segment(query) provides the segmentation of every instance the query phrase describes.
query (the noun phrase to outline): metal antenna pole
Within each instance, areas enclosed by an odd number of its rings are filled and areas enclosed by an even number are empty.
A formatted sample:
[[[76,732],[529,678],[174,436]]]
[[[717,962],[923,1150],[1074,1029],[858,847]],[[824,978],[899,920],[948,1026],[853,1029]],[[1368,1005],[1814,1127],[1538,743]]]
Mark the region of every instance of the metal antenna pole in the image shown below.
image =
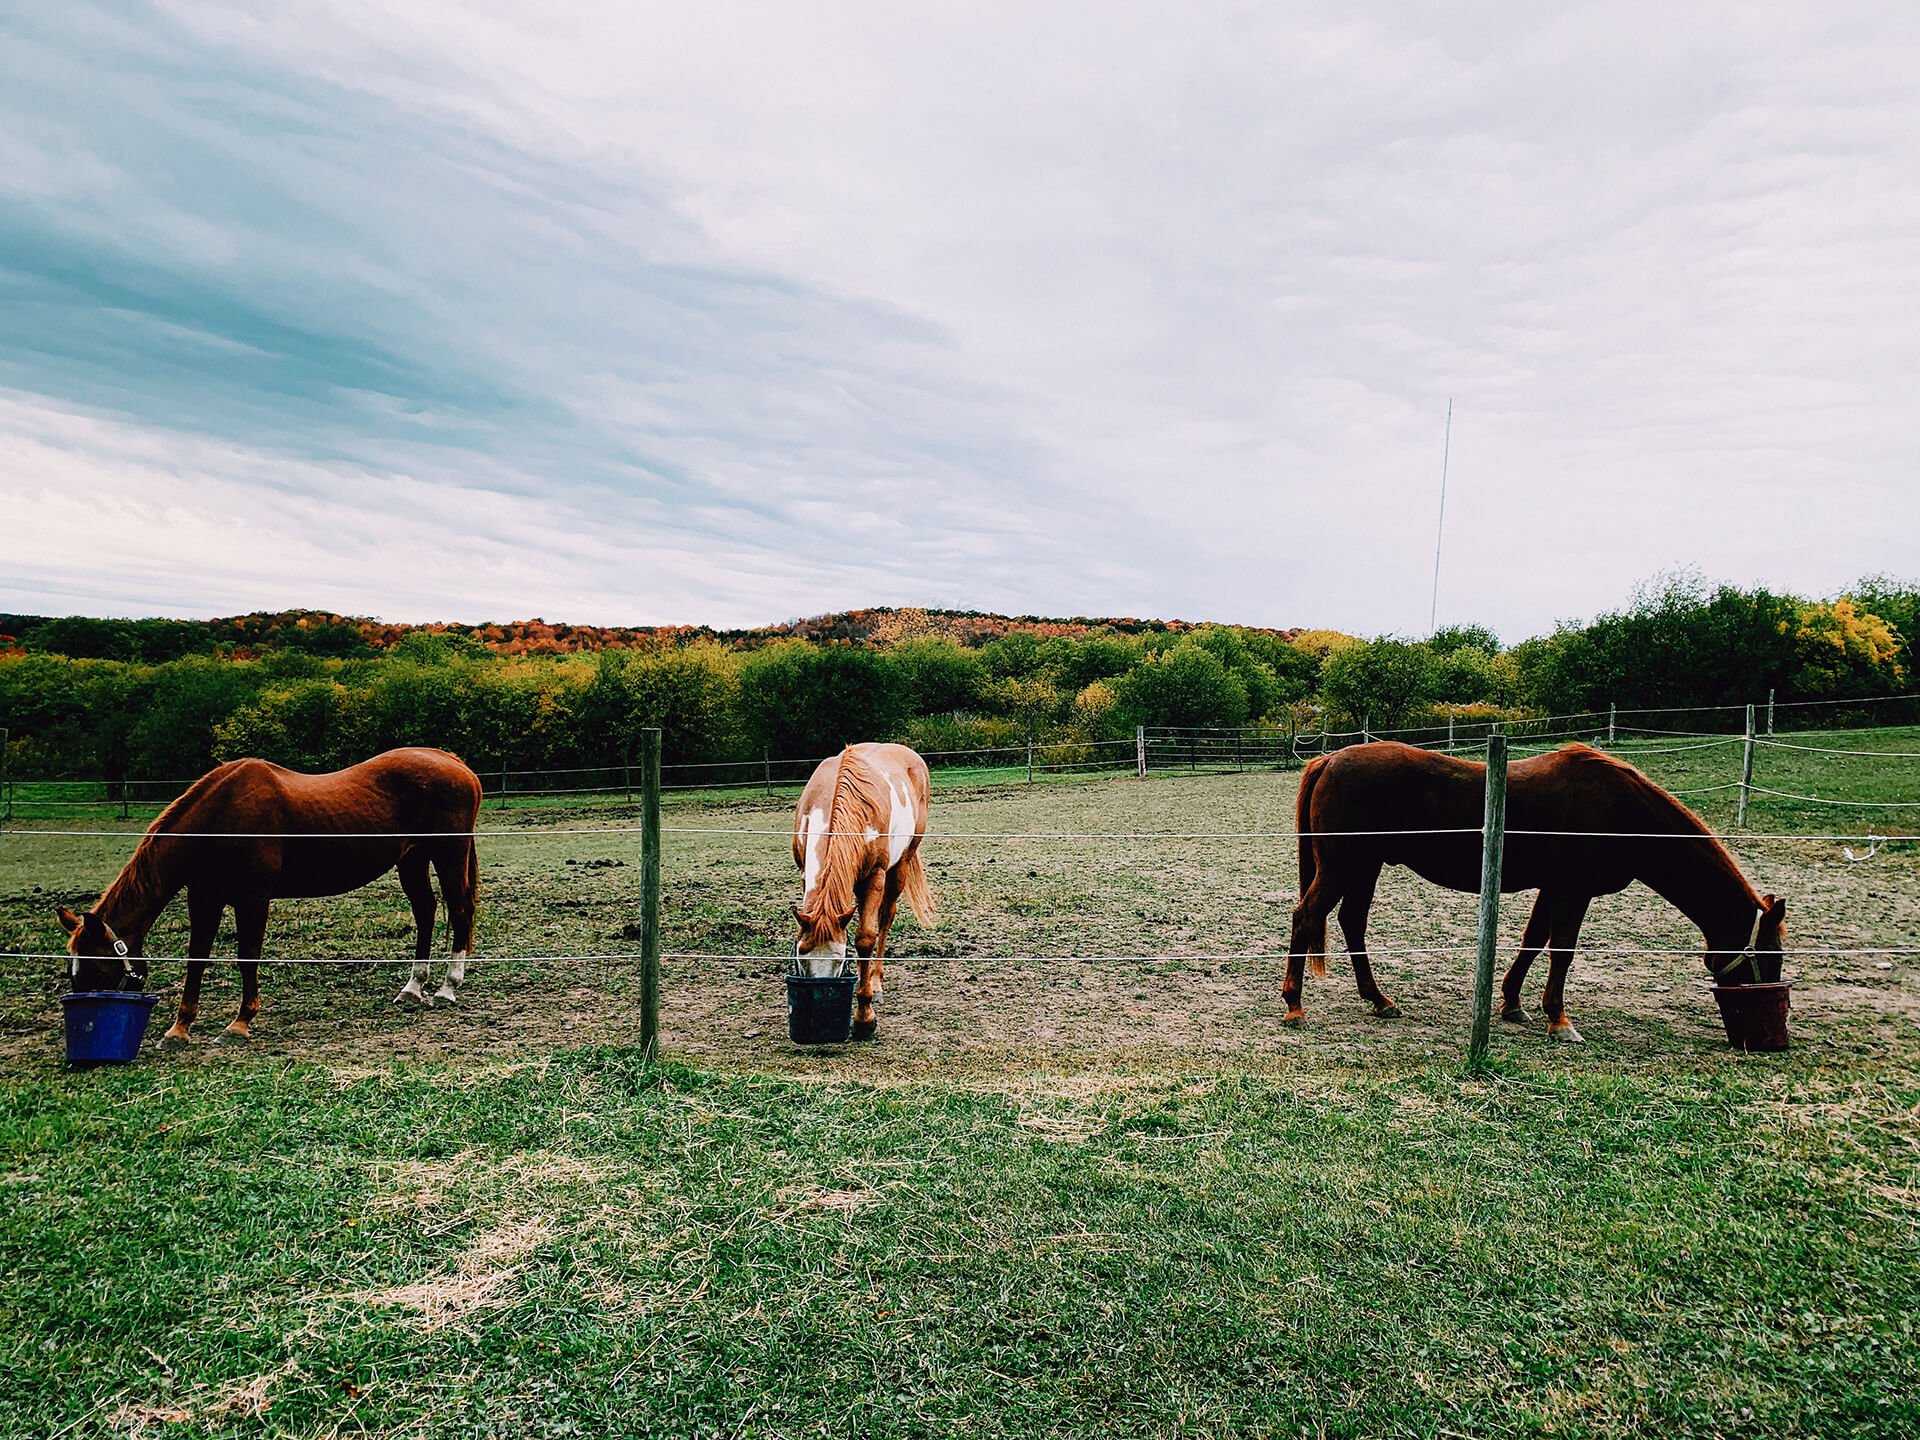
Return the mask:
[[[1436,544],[1429,630],[1430,636],[1437,629],[1437,597],[1443,533],[1448,464],[1450,456],[1451,400],[1449,397],[1443,446],[1443,467],[1438,520],[1436,530]]]

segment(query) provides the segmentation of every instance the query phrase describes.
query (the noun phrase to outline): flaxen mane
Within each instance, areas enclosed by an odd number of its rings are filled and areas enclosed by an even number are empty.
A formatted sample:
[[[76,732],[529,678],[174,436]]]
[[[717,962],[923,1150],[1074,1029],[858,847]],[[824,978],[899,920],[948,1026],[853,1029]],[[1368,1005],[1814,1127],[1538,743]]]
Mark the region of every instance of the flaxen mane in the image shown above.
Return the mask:
[[[885,788],[850,746],[839,757],[833,800],[828,819],[828,837],[821,870],[814,892],[804,900],[797,913],[803,927],[802,950],[828,944],[835,928],[857,908],[855,893],[869,830],[885,830],[881,807]]]

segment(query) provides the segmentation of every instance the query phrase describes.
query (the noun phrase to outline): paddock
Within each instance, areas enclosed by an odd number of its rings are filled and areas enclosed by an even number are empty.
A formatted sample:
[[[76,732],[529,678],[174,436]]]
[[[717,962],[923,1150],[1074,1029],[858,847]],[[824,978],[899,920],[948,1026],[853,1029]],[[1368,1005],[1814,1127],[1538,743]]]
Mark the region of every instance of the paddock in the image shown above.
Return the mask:
[[[1278,989],[1297,877],[1293,808],[1299,772],[1264,770],[973,788],[938,795],[925,853],[944,917],[936,929],[897,925],[879,1042],[811,1054],[787,1044],[779,961],[791,944],[790,804],[783,798],[669,795],[663,815],[662,1052],[705,1065],[865,1077],[1116,1063],[1177,1069],[1284,1066],[1316,1053],[1391,1053],[1407,1061],[1458,1054],[1468,1025],[1477,901],[1389,869],[1373,912],[1376,965],[1407,1015],[1386,1023],[1366,1017],[1337,948],[1326,981],[1308,988],[1309,1026],[1287,1033]],[[276,904],[269,955],[337,963],[275,965],[251,1056],[373,1063],[426,1059],[482,1064],[574,1046],[632,1044],[639,1019],[637,808],[597,800],[486,811],[479,958],[456,1009],[413,1013],[392,1004],[402,959],[412,918],[393,878],[351,896]],[[1788,897],[1794,1033],[1801,1045],[1845,1050],[1887,1042],[1920,1017],[1920,846],[1897,842],[1860,861],[1794,816],[1788,829],[1729,839],[1754,886]],[[1726,1049],[1691,925],[1637,886],[1597,902],[1569,983],[1569,1006],[1591,1043],[1581,1064],[1683,1054],[1718,1061]],[[49,950],[54,905],[89,902],[131,849],[131,836],[9,836],[0,855],[0,950]],[[0,1061],[10,1068],[58,1063],[60,969],[48,960],[0,960]],[[153,956],[182,953],[185,906],[175,904],[149,940]],[[1511,894],[1502,905],[1502,954],[1516,950],[1528,900]],[[1545,1043],[1540,1025],[1496,1028],[1496,1053]],[[207,1015],[222,1012],[235,972],[218,964],[208,977]],[[160,961],[152,982],[171,1002],[183,967]],[[1670,766],[1703,764],[1701,753],[1656,746]],[[257,1063],[195,1047],[186,1063]],[[94,821],[40,822],[37,829],[100,830]]]
[[[669,797],[664,814],[662,1060],[642,1057],[635,812],[602,799],[489,809],[481,826],[481,956],[453,1010],[395,1007],[412,921],[397,884],[278,908],[276,966],[252,1045],[144,1053],[132,1066],[70,1075],[60,1065],[57,962],[0,961],[0,1313],[0,1352],[21,1379],[0,1398],[5,1433],[403,1435],[590,1434],[1082,1435],[1095,1415],[1118,1433],[1224,1435],[1914,1434],[1920,1381],[1908,1320],[1920,1302],[1920,1119],[1915,847],[1767,799],[1730,843],[1755,884],[1788,896],[1795,1048],[1779,1056],[1735,1053],[1722,1039],[1691,926],[1637,889],[1595,904],[1568,990],[1585,1046],[1496,1025],[1490,1066],[1464,1070],[1477,901],[1389,871],[1374,910],[1374,959],[1406,1018],[1370,1020],[1336,953],[1298,1031],[1282,1028],[1281,957],[1295,891],[1294,772],[1207,773],[946,790],[925,849],[944,924],[897,926],[878,1041],[803,1052],[786,1043],[779,972],[795,889],[785,799]],[[9,949],[43,949],[56,903],[92,898],[134,843],[85,820],[55,837],[0,836],[0,919]],[[1701,784],[1724,785],[1725,747],[1647,758],[1702,766]],[[1526,897],[1506,897],[1501,947],[1516,945]],[[178,952],[185,921],[170,913],[151,949]],[[219,1007],[236,982],[218,967],[206,1000]]]

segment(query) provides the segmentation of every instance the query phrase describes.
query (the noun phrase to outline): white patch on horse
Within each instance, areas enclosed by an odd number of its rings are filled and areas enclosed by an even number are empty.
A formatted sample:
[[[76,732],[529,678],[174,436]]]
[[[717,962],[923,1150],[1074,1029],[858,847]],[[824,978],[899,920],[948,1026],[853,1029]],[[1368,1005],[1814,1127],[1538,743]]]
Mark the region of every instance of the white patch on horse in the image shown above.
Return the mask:
[[[464,979],[467,959],[470,953],[466,950],[458,950],[453,953],[441,985],[431,998],[434,1005],[452,1005],[457,1003],[457,987]]]
[[[891,806],[888,857],[889,868],[897,867],[916,834],[915,809],[910,785],[903,781],[897,788],[893,778],[888,777],[888,790]]]
[[[817,808],[807,813],[802,823],[802,839],[805,855],[803,878],[804,895],[811,896],[817,884],[821,867],[820,846],[827,833],[827,815]]]

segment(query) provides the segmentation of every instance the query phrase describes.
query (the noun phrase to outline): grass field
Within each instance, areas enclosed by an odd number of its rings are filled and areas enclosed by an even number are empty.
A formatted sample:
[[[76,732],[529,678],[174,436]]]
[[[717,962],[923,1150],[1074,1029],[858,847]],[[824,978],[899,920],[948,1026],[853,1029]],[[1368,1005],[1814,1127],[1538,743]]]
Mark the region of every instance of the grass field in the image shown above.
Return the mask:
[[[1721,1039],[1690,928],[1639,890],[1597,902],[1568,996],[1589,1045],[1550,1048],[1538,1027],[1500,1030],[1490,1074],[1461,1072],[1474,900],[1390,877],[1374,910],[1380,974],[1408,1018],[1368,1021],[1341,966],[1308,990],[1308,1028],[1283,1030],[1277,980],[1295,879],[1291,841],[960,840],[960,833],[1291,830],[1294,775],[1252,773],[948,791],[926,850],[944,921],[932,932],[902,922],[877,1044],[801,1051],[787,1044],[776,968],[796,883],[781,834],[790,816],[784,802],[670,800],[665,883],[669,949],[739,957],[666,964],[666,1065],[644,1072],[632,1054],[633,969],[620,959],[479,967],[455,1011],[398,1012],[395,971],[321,966],[269,970],[258,1041],[73,1075],[59,1066],[55,967],[6,961],[0,991],[0,1434],[291,1435],[1912,1435],[1920,1425],[1914,1316],[1920,1297],[1920,989],[1913,958],[1814,953],[1920,944],[1920,856],[1898,844],[1857,865],[1827,841],[1738,841],[1754,883],[1788,896],[1796,1048],[1783,1057],[1738,1056]],[[491,955],[630,952],[635,848],[631,835],[538,837],[535,826],[617,824],[630,812],[607,804],[488,812],[481,944]],[[52,906],[97,895],[129,841],[0,839],[0,949],[50,948]],[[352,898],[278,906],[268,953],[401,954],[411,930],[391,880]],[[1920,799],[1920,764],[1764,751],[1755,779],[1802,794]],[[1777,803],[1748,817],[1764,833],[1889,833],[1883,818]],[[1738,779],[1738,749],[1642,757],[1664,784]],[[211,984],[203,1030],[224,1022],[232,984]],[[171,914],[150,948],[176,954],[184,921]],[[1875,735],[1886,750],[1920,750],[1920,736]]]

